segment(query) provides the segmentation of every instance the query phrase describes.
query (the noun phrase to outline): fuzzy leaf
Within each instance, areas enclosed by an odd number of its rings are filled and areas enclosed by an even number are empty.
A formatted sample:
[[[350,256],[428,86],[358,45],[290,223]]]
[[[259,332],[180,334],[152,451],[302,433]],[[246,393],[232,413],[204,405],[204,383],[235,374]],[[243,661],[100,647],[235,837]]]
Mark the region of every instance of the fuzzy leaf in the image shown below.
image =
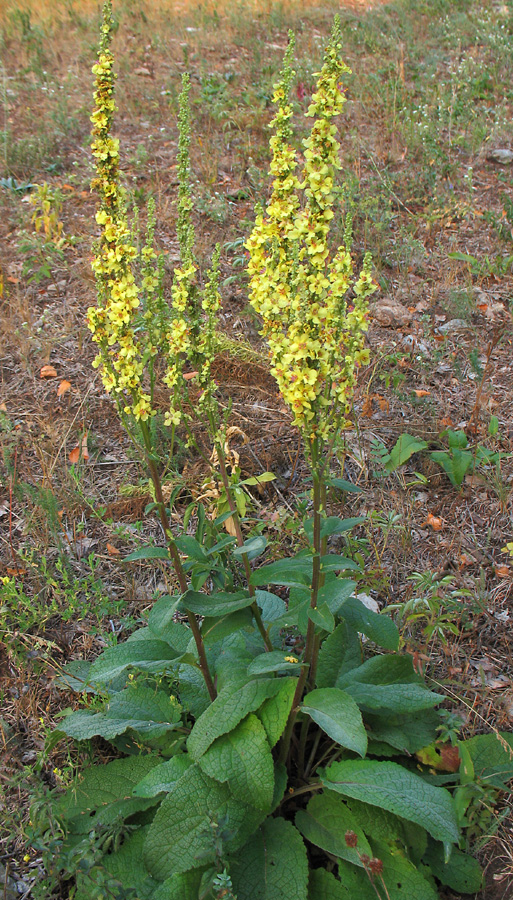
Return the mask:
[[[373,844],[374,856],[382,860],[383,864],[383,870],[382,877],[390,896],[394,900],[439,900],[438,892],[423,876],[413,863],[401,852],[396,848],[389,848],[386,844],[377,842]]]
[[[214,618],[205,617],[202,622],[201,631],[203,640],[205,647],[210,647],[214,644],[222,640],[229,635],[244,629],[252,624],[252,615],[249,608],[244,608],[220,617],[222,618],[212,617]]]
[[[361,659],[361,653],[360,642],[355,631],[342,622],[335,629],[323,642],[319,653],[316,683],[319,688],[339,686],[338,680],[349,671],[359,666]]]
[[[476,778],[500,789],[504,789],[513,778],[513,733],[502,732],[499,736],[494,733],[476,736],[464,742],[460,742],[469,754],[473,764]]]
[[[236,851],[245,843],[261,821],[262,814],[233,798],[228,786],[212,779],[202,772],[197,765],[191,765],[161,804],[149,829],[144,850],[144,858],[150,874],[159,881],[214,861],[216,857],[216,841],[224,836],[224,845],[227,851]],[[215,832],[212,827],[212,823],[219,824]]]
[[[170,644],[178,653],[185,653],[192,638],[191,629],[185,624],[174,621],[175,614],[181,597],[175,597],[165,596],[159,598],[154,604],[151,609],[148,618],[148,626],[154,637]]]
[[[301,705],[302,711],[311,717],[322,729],[331,738],[342,746],[353,751],[364,757],[367,747],[367,736],[360,712],[355,702],[344,692],[336,688],[326,688],[313,690],[305,696]]]
[[[431,842],[428,851],[424,856],[423,860],[430,868],[436,878],[453,890],[465,894],[474,894],[480,890],[483,877],[483,872],[477,860],[457,848],[453,848],[449,861],[445,863],[443,844]]]
[[[220,782],[227,782],[231,792],[234,797],[266,812],[270,812],[274,789],[274,763],[264,727],[255,715],[251,714],[235,728],[216,740],[199,760],[200,767],[206,774]]]
[[[291,823],[282,818],[266,819],[242,850],[230,862],[230,870],[235,894],[238,900],[307,900],[308,868],[306,849],[299,833]]]
[[[188,768],[193,764],[188,754],[182,754],[177,755],[155,767],[142,778],[135,786],[132,793],[136,797],[153,797],[162,792],[169,793]]]
[[[154,892],[159,885],[149,874],[143,862],[142,851],[148,827],[145,826],[126,836],[118,851],[103,855],[101,862],[102,868],[106,870],[110,877],[118,882],[120,893],[128,885],[136,892],[137,900],[153,900]],[[98,886],[88,873],[84,875],[80,870],[77,879],[77,891],[74,897],[78,900],[98,900]]]
[[[299,660],[290,653],[286,651],[273,651],[263,653],[258,656],[252,661],[248,667],[248,674],[253,675],[265,674],[274,672],[289,671],[297,672],[301,667]]]
[[[57,814],[65,817],[69,824],[70,831],[86,834],[94,827],[109,824],[121,818],[125,818],[156,804],[154,799],[132,798],[133,788],[150,770],[159,764],[160,760],[155,756],[132,756],[114,761],[105,765],[94,766],[86,769],[81,780],[58,799],[56,806]]]
[[[334,875],[321,868],[317,868],[309,871],[308,900],[355,900],[355,895],[352,895],[347,887],[336,879]]]
[[[307,613],[310,620],[322,630],[331,633],[335,627],[335,619],[326,603],[318,604],[315,608],[308,608]]]
[[[252,605],[253,599],[247,591],[240,591],[233,593],[228,593],[220,592],[210,595],[191,590],[187,590],[182,596],[180,602],[180,607],[190,611],[197,615],[212,617],[223,616]]]
[[[436,839],[448,843],[457,843],[459,839],[459,832],[454,805],[450,794],[443,788],[431,786],[418,776],[393,762],[381,762],[366,760],[354,760],[335,763],[321,774],[321,779],[327,789],[361,800],[371,805],[385,809],[422,826]]]
[[[169,552],[167,548],[148,545],[137,550],[124,557],[123,562],[151,559],[163,559],[170,560]]]
[[[364,712],[374,713],[378,712],[382,714],[387,711],[398,714],[413,713],[436,706],[444,701],[444,696],[430,691],[421,685],[411,684],[374,685],[350,682],[344,689]]]
[[[370,729],[369,738],[386,743],[400,751],[412,754],[428,744],[435,739],[440,721],[439,713],[432,709],[427,709],[420,712],[403,716],[399,716],[389,713],[382,716],[366,715],[366,723]]]
[[[305,810],[300,810],[296,813],[295,822],[297,828],[307,840],[328,853],[346,860],[357,866],[363,866],[359,854],[365,853],[372,858],[373,854],[364,832],[342,798],[329,791],[313,796]],[[348,847],[345,840],[346,831],[352,831],[357,835],[358,841],[357,848]]]
[[[230,731],[249,713],[258,709],[267,698],[272,697],[279,693],[283,685],[283,679],[264,679],[249,681],[241,686],[232,687],[228,685],[208,707],[195,723],[188,740],[188,749],[194,760],[199,759],[212,743],[217,738]]]
[[[267,539],[262,535],[258,535],[245,540],[242,546],[233,548],[233,555],[237,558],[242,558],[243,555],[247,555],[248,559],[251,561],[257,558],[265,551],[267,544]]]
[[[151,900],[190,900],[195,900],[199,895],[203,869],[195,869],[195,870],[173,875],[159,885],[152,896]]]
[[[110,740],[130,729],[142,735],[157,738],[176,728],[181,722],[181,706],[166,693],[139,686],[135,686],[114,695],[105,712],[92,712],[85,710],[80,710],[73,713],[62,722],[61,729],[69,736],[77,740],[84,740],[98,735]]]
[[[286,612],[286,604],[280,597],[270,592],[262,590],[256,590],[255,595],[256,601],[261,610],[263,621],[268,623],[273,622]]]
[[[258,569],[253,572],[250,579],[250,583],[256,586],[266,584],[275,584],[287,586],[297,586],[302,587],[311,585],[312,573],[312,558],[310,554],[307,556],[297,557],[281,559]]]
[[[399,643],[399,632],[396,626],[387,614],[378,614],[364,606],[356,597],[351,597],[343,603],[338,614],[343,617],[349,626],[364,634],[375,643],[386,649],[397,650]]]
[[[157,640],[141,640],[124,643],[106,650],[101,655],[92,665],[89,676],[90,681],[106,685],[127,669],[133,668],[152,673],[159,673],[175,670],[181,655],[166,642]]]
[[[285,728],[292,705],[297,681],[292,678],[281,679],[281,685],[278,693],[264,701],[256,713],[263,725],[265,729],[270,747],[274,747],[277,742],[282,735]]]

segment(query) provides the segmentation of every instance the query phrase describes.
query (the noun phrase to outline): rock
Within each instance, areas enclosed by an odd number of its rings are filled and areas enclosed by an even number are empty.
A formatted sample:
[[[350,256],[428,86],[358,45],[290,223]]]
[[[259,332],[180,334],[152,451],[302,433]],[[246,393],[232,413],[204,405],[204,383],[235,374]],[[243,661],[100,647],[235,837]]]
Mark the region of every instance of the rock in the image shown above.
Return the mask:
[[[460,319],[453,319],[437,327],[437,331],[442,334],[451,334],[456,332],[460,332],[466,330],[470,327],[469,323],[464,320]]]
[[[152,73],[151,72],[148,68],[144,67],[140,67],[134,70],[134,74],[139,76],[142,77],[147,77],[151,78],[152,77]]]
[[[502,165],[510,165],[513,161],[513,151],[509,149],[494,149],[487,154],[487,159],[494,162],[498,163]]]
[[[412,315],[409,310],[393,297],[389,296],[381,299],[371,305],[370,310],[371,319],[377,324],[383,327],[397,328],[409,324],[412,318]]]

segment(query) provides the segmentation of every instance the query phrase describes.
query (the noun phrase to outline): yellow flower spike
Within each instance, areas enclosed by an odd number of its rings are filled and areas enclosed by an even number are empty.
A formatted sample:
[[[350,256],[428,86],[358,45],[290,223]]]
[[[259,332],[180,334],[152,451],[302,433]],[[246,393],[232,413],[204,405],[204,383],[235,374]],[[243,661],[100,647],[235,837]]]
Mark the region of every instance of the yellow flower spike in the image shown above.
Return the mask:
[[[330,223],[334,215],[334,175],[339,166],[337,132],[332,120],[342,109],[346,98],[340,86],[341,77],[351,71],[340,59],[340,23],[337,16],[308,114],[315,119],[310,134],[304,142],[304,164],[301,181],[296,174],[296,154],[290,145],[292,108],[288,99],[292,77],[292,39],[289,45],[280,81],[275,85],[273,97],[277,108],[271,127],[275,130],[270,142],[271,153],[272,195],[266,210],[257,216],[255,226],[246,246],[249,252],[250,302],[262,318],[262,332],[268,340],[272,373],[286,402],[292,410],[294,422],[307,438],[328,439],[348,411],[358,367],[369,357],[363,345],[369,296],[376,288],[370,273],[370,257],[366,257],[359,278],[353,282],[353,263],[350,252],[351,228],[347,221],[344,244],[332,255],[328,241]]]

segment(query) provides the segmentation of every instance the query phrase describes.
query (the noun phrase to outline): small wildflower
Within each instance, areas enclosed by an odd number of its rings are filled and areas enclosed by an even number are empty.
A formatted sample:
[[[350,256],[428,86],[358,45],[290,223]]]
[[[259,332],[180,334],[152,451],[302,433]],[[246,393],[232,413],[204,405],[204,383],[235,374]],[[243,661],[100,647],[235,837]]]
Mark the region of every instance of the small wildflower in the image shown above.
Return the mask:
[[[284,661],[295,664],[299,662],[298,658],[297,658],[293,656],[286,656],[285,658],[284,656]]]

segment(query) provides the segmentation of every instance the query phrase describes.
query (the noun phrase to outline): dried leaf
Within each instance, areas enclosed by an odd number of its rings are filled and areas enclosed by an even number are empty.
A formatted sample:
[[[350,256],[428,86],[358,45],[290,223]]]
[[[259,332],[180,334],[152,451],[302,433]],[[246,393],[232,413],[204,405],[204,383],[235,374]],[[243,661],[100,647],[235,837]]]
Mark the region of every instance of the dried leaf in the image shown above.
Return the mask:
[[[495,567],[495,573],[497,577],[509,577],[511,574],[511,567],[507,565],[501,565]]]
[[[120,550],[113,545],[107,542],[106,547],[107,551],[110,556],[116,556],[120,555]]]
[[[44,365],[40,371],[40,378],[52,378],[57,376],[57,372],[55,368],[51,365]]]
[[[73,448],[69,454],[69,460],[72,464],[79,462],[81,457],[86,462],[89,458],[89,454],[87,444],[87,430],[82,439],[81,445],[78,445],[74,448]]]
[[[435,517],[432,513],[428,513],[427,520],[423,523],[432,527],[434,531],[438,531],[442,529],[443,523],[441,518]]]
[[[361,413],[361,417],[371,417],[373,412],[372,401],[372,396],[367,395],[364,400]]]
[[[430,395],[431,392],[427,390],[421,389],[415,389],[414,392],[418,398]]]
[[[7,413],[7,407],[4,401],[3,403],[0,403],[0,412],[4,412]]]
[[[57,392],[57,396],[60,397],[66,393],[71,388],[71,384],[70,382],[66,380],[62,380],[59,385]]]
[[[197,376],[199,374],[197,370],[193,372],[185,373],[183,375],[184,380],[191,380]]]

